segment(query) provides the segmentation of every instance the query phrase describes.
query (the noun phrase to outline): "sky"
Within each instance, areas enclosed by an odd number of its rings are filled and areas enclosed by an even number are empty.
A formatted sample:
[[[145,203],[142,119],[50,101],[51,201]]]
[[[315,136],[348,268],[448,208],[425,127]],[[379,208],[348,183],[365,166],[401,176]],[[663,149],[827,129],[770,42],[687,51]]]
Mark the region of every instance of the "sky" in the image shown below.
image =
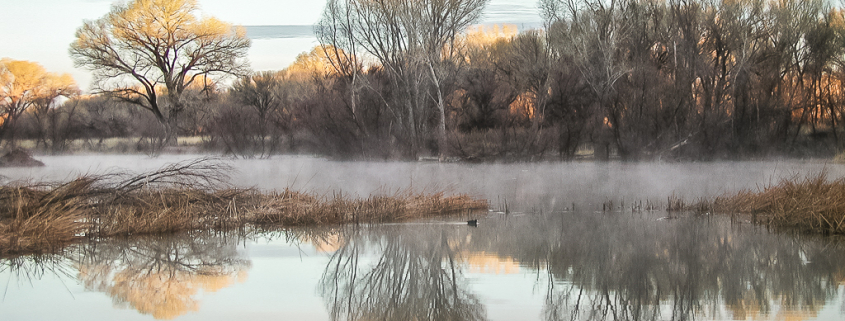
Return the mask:
[[[74,40],[74,33],[84,20],[95,20],[107,14],[114,0],[0,0],[0,11],[5,12],[0,20],[0,57],[38,62],[50,72],[71,74],[83,90],[90,88],[91,74],[86,69],[74,68],[68,53],[69,44]],[[316,23],[320,18],[325,1],[319,0],[198,0],[202,13],[236,25],[311,25]],[[254,70],[281,70],[291,63],[299,53],[306,52],[317,45],[316,38],[272,39],[258,39],[253,41],[249,54],[249,59]],[[490,0],[483,23],[536,23],[540,22],[536,7],[537,0]]]

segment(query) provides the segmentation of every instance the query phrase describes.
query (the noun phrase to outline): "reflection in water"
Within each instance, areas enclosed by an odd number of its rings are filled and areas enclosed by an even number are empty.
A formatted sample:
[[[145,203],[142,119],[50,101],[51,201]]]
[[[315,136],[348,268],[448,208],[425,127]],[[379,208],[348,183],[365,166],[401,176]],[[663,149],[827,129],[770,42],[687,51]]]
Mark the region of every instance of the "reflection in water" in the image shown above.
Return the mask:
[[[468,265],[468,271],[472,273],[491,274],[515,274],[520,273],[519,263],[511,257],[500,257],[495,255],[495,253],[487,253],[483,251],[481,252],[471,252],[464,254],[466,264]]]
[[[144,314],[149,314],[158,319],[171,319],[199,308],[199,303],[195,296],[201,292],[214,292],[238,282],[245,280],[250,263],[237,255],[235,241],[226,237],[214,235],[197,238],[187,235],[133,238],[129,240],[110,240],[106,242],[94,242],[83,245],[70,257],[78,272],[78,278],[88,290],[100,291],[109,295],[117,307],[130,307]]]
[[[845,245],[835,240],[811,237],[771,234],[760,228],[748,226],[731,226],[729,221],[718,218],[686,218],[675,220],[656,220],[651,217],[627,214],[604,215],[589,213],[572,213],[533,216],[519,219],[489,220],[490,230],[473,234],[471,249],[491,251],[497,249],[500,256],[511,256],[538,271],[545,271],[548,277],[544,313],[546,320],[686,320],[701,317],[745,320],[760,317],[794,318],[813,317],[829,301],[836,298],[845,264]]]
[[[351,227],[343,231],[342,244],[332,256],[321,281],[320,292],[326,303],[332,320],[485,320],[485,311],[479,299],[468,290],[459,262],[457,244],[462,240],[457,229],[446,228],[442,225],[394,225],[360,229]]]
[[[70,278],[74,273],[67,263],[66,258],[60,255],[54,254],[37,254],[35,255],[10,257],[6,258],[0,258],[0,274],[9,274],[7,283],[0,296],[0,302],[4,302],[9,287],[9,283],[13,278],[17,280],[24,281],[37,280],[42,278],[46,275],[55,275]]]
[[[555,320],[688,320],[692,319],[789,320],[845,316],[845,311],[832,311],[836,305],[842,307],[845,272],[845,243],[841,239],[774,233],[752,225],[733,223],[726,217],[685,217],[661,220],[662,213],[651,214],[570,212],[522,215],[494,215],[480,220],[477,229],[464,224],[429,223],[289,229],[260,233],[246,250],[258,249],[254,262],[237,250],[238,238],[213,234],[97,240],[70,248],[65,254],[23,257],[0,260],[0,274],[35,280],[49,273],[77,279],[86,290],[106,293],[116,306],[134,309],[157,318],[174,318],[199,309],[201,295],[241,282],[253,264],[304,264],[315,273],[313,286],[249,288],[259,281],[237,285],[248,288],[246,301],[273,296],[273,292],[296,291],[294,295],[305,297],[317,292],[331,320],[479,320],[501,318],[487,313],[495,310],[488,298],[516,296],[508,287],[525,281],[537,291],[517,299],[539,308],[521,318]],[[295,273],[286,273],[286,265],[270,276],[284,281],[303,277]],[[236,315],[252,312],[235,304],[222,308]],[[295,260],[274,260],[287,255],[300,256]],[[260,249],[258,239],[274,245]],[[528,277],[511,278],[505,274],[520,274]],[[310,310],[297,315],[316,316]],[[316,257],[301,261],[312,252]]]

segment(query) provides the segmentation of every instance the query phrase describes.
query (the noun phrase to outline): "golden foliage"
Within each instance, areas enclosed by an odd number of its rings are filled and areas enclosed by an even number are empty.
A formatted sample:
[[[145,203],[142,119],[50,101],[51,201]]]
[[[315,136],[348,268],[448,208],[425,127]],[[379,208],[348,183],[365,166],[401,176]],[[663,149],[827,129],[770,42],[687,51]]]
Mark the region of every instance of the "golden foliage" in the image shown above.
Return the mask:
[[[242,75],[248,73],[248,63],[245,59],[250,43],[244,28],[233,26],[215,18],[198,16],[199,7],[196,0],[135,0],[122,4],[115,5],[107,15],[97,20],[85,22],[76,32],[76,40],[71,44],[70,53],[76,66],[85,67],[95,72],[98,89],[113,92],[120,96],[129,97],[127,101],[138,104],[161,116],[157,98],[161,96],[159,92],[166,88],[165,94],[179,104],[182,92],[200,84],[207,84],[207,76],[219,74]]]
[[[496,274],[516,274],[520,272],[520,266],[518,261],[512,257],[495,255],[495,253],[489,253],[482,251],[477,252],[468,252],[461,256],[465,257],[471,273]]]
[[[40,103],[48,106],[56,98],[60,96],[70,96],[80,94],[73,78],[68,74],[59,74],[47,72],[43,66],[35,62],[15,60],[5,58],[0,61],[0,106],[6,116],[19,114],[34,104]]]
[[[288,67],[284,71],[292,80],[301,81],[305,81],[316,77],[321,78],[337,74],[337,69],[333,62],[342,61],[353,61],[355,57],[351,57],[342,49],[331,46],[316,46],[309,52],[304,52],[297,56],[296,60]]]
[[[462,53],[466,62],[474,64],[481,63],[491,60],[495,56],[501,54],[499,47],[500,44],[511,42],[518,33],[518,29],[515,25],[507,25],[480,26],[468,28],[455,42],[456,49]]]
[[[467,45],[476,46],[487,46],[501,40],[511,39],[518,34],[518,29],[516,25],[508,24],[504,24],[500,26],[498,25],[488,26],[480,25],[476,27],[470,28],[465,32],[463,39]]]
[[[205,17],[198,19],[195,12],[200,8],[195,0],[137,0],[122,6],[115,6],[102,23],[108,23],[112,28],[112,33],[114,40],[147,48],[153,47],[153,51],[167,54],[161,50],[173,49],[181,44],[197,41],[197,46],[229,37],[240,38],[246,38],[245,29],[241,27],[235,28],[231,25],[213,17]],[[94,46],[100,48],[110,45],[108,38],[93,39],[91,34],[78,32],[76,45],[83,46]]]
[[[151,315],[157,319],[171,319],[199,309],[199,302],[196,297],[201,291],[208,292],[215,292],[221,289],[232,285],[236,282],[243,282],[247,271],[239,271],[231,272],[219,270],[192,271],[175,269],[165,266],[150,270],[147,266],[139,269],[128,268],[113,274],[112,278],[98,281],[107,285],[104,292],[108,293],[114,301],[127,304],[141,313]],[[84,266],[79,268],[80,279],[88,279],[88,270],[97,268]]]
[[[132,251],[123,252],[121,247],[113,248],[107,245],[99,246],[93,245],[87,249],[87,256],[76,263],[77,277],[87,290],[103,292],[111,297],[115,305],[134,309],[143,314],[151,315],[157,319],[171,319],[199,309],[202,294],[215,292],[246,280],[250,266],[249,261],[239,260],[226,244],[213,241],[209,244],[186,243],[177,236],[164,241],[155,237],[147,238],[141,237],[135,239],[128,244]]]

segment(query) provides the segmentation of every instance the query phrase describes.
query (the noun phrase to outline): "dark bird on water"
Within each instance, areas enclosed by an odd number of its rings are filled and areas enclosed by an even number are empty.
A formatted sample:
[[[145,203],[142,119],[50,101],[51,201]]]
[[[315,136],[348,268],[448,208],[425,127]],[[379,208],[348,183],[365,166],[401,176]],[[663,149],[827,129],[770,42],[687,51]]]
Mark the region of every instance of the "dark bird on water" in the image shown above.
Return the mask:
[[[477,225],[477,219],[475,219],[467,221],[467,224],[470,226],[476,227]]]

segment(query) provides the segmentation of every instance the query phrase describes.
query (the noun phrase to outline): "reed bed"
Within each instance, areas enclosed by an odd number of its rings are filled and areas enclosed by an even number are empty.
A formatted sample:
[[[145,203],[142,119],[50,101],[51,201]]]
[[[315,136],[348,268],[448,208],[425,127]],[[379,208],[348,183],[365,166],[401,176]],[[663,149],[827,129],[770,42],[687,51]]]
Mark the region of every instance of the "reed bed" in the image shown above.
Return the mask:
[[[0,187],[0,254],[51,252],[79,238],[165,233],[190,230],[232,229],[248,225],[285,226],[387,222],[452,214],[476,210],[487,210],[487,201],[463,195],[448,196],[443,193],[415,193],[409,190],[361,198],[353,198],[337,193],[329,195],[301,192],[288,189],[266,193],[255,189],[223,188],[225,166],[206,158],[185,163],[176,164],[142,175],[115,174],[101,175],[86,175],[69,182],[55,184],[35,183],[15,183]]]
[[[632,204],[629,209],[623,206],[615,207],[613,201],[605,201],[602,205],[603,212],[618,210],[636,212],[664,209],[668,214],[667,218],[677,218],[676,212],[685,212],[703,214],[713,213],[739,215],[750,218],[752,222],[776,228],[789,228],[811,233],[845,235],[845,178],[830,179],[825,171],[815,175],[806,177],[795,176],[761,188],[756,191],[746,190],[713,198],[704,198],[688,201],[673,194],[666,199],[665,206],[647,201],[644,206],[642,202]]]
[[[803,178],[797,176],[782,180],[776,184],[768,186],[757,191],[744,190],[734,194],[721,196],[709,201],[701,201],[688,206],[688,209],[700,212],[709,211],[723,213],[752,215],[754,221],[775,227],[796,228],[803,231],[826,234],[845,234],[845,178],[830,180],[824,171],[816,175]]]

